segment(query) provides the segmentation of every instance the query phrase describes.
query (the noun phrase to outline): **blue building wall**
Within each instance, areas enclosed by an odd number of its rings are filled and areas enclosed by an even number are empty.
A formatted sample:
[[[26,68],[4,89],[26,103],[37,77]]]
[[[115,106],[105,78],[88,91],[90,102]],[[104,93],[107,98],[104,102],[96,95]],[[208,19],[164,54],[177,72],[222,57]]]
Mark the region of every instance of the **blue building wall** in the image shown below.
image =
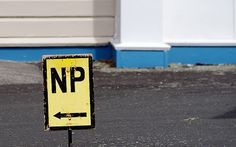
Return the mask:
[[[122,68],[126,67],[131,68],[131,67],[138,68],[150,68],[161,67],[166,68],[169,64],[173,63],[190,64],[236,64],[236,47],[231,46],[231,47],[222,46],[212,47],[214,46],[209,47],[191,46],[190,47],[184,46],[173,46],[167,51],[125,51],[117,51],[117,53],[116,58],[117,56],[116,63],[117,67]]]
[[[168,63],[173,63],[192,64],[200,63],[203,64],[236,64],[236,47],[230,46],[231,47],[220,46],[212,47],[214,46],[209,47],[205,46],[206,47],[199,47],[201,46],[195,47],[189,47],[179,46],[177,47],[172,47],[170,51],[168,53]]]
[[[113,48],[109,43],[108,45],[100,46],[80,47],[34,47],[14,48],[0,48],[0,60],[4,60],[23,61],[29,62],[36,61],[41,61],[43,55],[51,55],[70,54],[92,54],[95,61],[96,60],[111,60],[112,58],[113,52]]]
[[[224,46],[208,47],[199,47],[173,46],[169,51],[143,50],[115,50],[111,44],[103,46],[83,47],[43,47],[21,48],[0,48],[0,60],[26,61],[27,62],[37,61],[41,61],[43,55],[48,55],[71,54],[92,54],[94,60],[112,60],[116,63],[116,67],[121,68],[165,68],[169,66],[167,65],[172,63],[191,64],[236,64],[236,47],[232,46],[228,47]]]

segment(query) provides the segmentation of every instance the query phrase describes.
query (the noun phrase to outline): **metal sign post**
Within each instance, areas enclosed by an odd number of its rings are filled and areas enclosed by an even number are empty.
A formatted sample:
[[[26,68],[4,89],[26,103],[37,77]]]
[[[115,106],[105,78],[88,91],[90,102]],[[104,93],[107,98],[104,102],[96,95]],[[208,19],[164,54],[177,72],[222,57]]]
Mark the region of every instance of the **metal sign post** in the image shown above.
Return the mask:
[[[72,147],[72,129],[70,128],[68,128],[68,147]]]

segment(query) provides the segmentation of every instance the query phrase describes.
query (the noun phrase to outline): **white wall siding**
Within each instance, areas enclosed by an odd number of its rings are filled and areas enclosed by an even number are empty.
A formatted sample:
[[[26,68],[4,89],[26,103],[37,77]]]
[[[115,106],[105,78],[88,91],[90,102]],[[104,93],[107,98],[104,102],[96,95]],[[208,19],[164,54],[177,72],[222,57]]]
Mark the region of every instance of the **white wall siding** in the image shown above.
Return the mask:
[[[14,18],[9,18],[5,19],[4,18],[0,19],[0,37],[106,37],[111,36],[113,35],[114,25],[114,18],[39,18],[41,19],[35,18],[26,18],[22,19]]]
[[[51,40],[54,38],[61,38],[58,40],[63,41],[62,38],[71,38],[71,41],[65,39],[65,44],[71,43],[76,44],[75,40],[80,41],[78,42],[81,46],[83,40],[85,45],[91,44],[91,45],[99,43],[108,43],[114,34],[114,26],[115,4],[115,0],[0,0],[0,46],[9,46],[4,41],[11,39],[11,46],[15,44],[13,40],[16,40],[15,46],[20,46],[18,38],[38,38],[39,46],[43,44],[45,46],[49,41],[46,40],[47,38]],[[37,40],[33,39],[34,47],[36,44]],[[41,40],[45,40],[44,44]],[[25,41],[23,44],[27,46]],[[54,45],[57,41],[54,41]]]
[[[235,10],[234,0],[164,0],[164,13],[163,17],[164,35],[164,41],[169,43],[176,42],[209,42],[226,41],[233,40],[235,35]]]
[[[22,17],[20,16],[29,17],[41,17],[60,16],[67,16],[71,17],[80,16],[114,16],[115,8],[114,0],[0,0],[0,17]]]

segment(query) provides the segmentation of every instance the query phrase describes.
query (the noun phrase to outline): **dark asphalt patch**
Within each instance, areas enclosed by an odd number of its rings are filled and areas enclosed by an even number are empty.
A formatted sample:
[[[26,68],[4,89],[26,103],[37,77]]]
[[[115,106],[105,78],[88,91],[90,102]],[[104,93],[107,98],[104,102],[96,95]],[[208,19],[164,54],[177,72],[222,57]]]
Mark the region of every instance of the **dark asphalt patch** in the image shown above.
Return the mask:
[[[95,81],[95,86],[96,128],[92,130],[88,130],[74,131],[73,141],[75,146],[141,146],[204,146],[220,146],[234,147],[236,143],[236,120],[235,116],[236,96],[236,74],[229,72],[219,75],[212,72],[136,72],[106,73],[96,71],[94,75]],[[28,147],[44,147],[67,146],[67,131],[44,132],[43,127],[43,86],[40,84],[28,84],[26,85],[8,85],[0,86],[0,146],[9,147],[15,146]]]

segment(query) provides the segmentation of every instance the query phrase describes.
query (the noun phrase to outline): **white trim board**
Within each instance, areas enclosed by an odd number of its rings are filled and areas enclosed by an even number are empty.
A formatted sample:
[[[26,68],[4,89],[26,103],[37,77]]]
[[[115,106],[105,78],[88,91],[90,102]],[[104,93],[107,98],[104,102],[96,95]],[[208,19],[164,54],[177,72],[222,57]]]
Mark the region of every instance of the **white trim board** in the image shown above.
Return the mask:
[[[74,38],[71,37],[67,38],[0,38],[0,47],[44,47],[63,46],[95,46],[108,44],[111,38],[109,37],[100,37],[96,38],[90,37],[84,37]]]
[[[195,40],[177,40],[173,41],[165,41],[165,43],[169,44],[171,46],[236,46],[236,40],[197,40],[199,41]]]
[[[163,43],[123,43],[119,44],[113,43],[113,47],[114,46],[116,50],[158,50],[156,51],[161,50],[168,50],[172,47],[167,44]]]

